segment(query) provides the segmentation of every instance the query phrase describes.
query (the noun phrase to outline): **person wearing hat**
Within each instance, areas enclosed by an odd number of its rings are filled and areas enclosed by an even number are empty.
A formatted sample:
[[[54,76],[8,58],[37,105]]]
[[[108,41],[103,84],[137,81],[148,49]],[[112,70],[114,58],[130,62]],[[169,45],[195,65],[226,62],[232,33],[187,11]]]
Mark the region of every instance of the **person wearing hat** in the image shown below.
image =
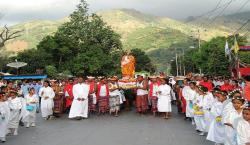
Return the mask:
[[[115,117],[118,117],[118,114],[120,110],[120,104],[122,104],[123,103],[119,89],[118,83],[117,82],[117,78],[113,77],[109,79],[109,84],[108,82],[109,90],[109,106],[111,116],[112,114],[113,113]]]
[[[100,82],[97,85],[97,93],[96,93],[98,104],[98,109],[99,107],[98,113],[101,114],[101,113],[104,114],[108,111],[109,107],[109,92],[110,94],[108,84],[105,78],[101,78]]]
[[[149,92],[149,99],[151,107],[151,111],[152,111],[154,116],[156,115],[157,109],[157,96],[159,85],[161,85],[157,82],[157,78],[156,76],[152,76],[150,77]]]
[[[54,102],[53,113],[54,116],[59,117],[61,116],[64,110],[64,92],[63,94],[64,87],[61,85],[60,85],[58,80],[51,80],[51,87],[53,90],[55,94],[55,97],[53,99]]]
[[[96,86],[95,77],[89,76],[87,78],[87,83],[89,84],[90,88],[90,93],[88,97],[88,101],[89,105],[88,103],[89,107],[88,105],[89,109],[89,113],[95,113],[97,111],[96,108],[97,101],[96,98],[96,93],[95,95],[96,91]]]
[[[137,76],[136,91],[136,108],[138,113],[143,114],[147,112],[148,108],[148,96],[147,98],[148,90],[147,92],[148,85],[147,81],[142,77],[144,76],[139,75]]]
[[[10,116],[8,126],[9,132],[10,130],[10,134],[17,135],[18,135],[18,131],[20,115],[20,111],[22,107],[22,103],[20,98],[18,96],[17,98],[17,93],[14,89],[10,90],[10,97],[8,98],[8,102],[10,110]]]
[[[243,110],[243,118],[240,118],[237,124],[236,131],[237,136],[236,134],[236,136],[238,145],[250,145],[250,103],[247,103]]]
[[[250,75],[244,77],[245,82],[245,86],[243,91],[244,93],[244,97],[248,102],[249,104],[250,102]]]
[[[211,113],[211,122],[208,133],[207,138],[207,140],[214,142],[216,144],[222,144],[224,143],[224,139],[225,129],[223,123],[222,125],[222,120],[223,104],[227,99],[227,93],[226,91],[222,91],[218,89],[215,88],[213,91],[213,93],[216,97],[217,99],[217,101],[212,105],[210,113]]]
[[[53,110],[54,102],[53,100],[55,96],[55,92],[54,91],[50,86],[50,82],[47,80],[46,80],[43,85],[45,85],[40,89],[39,94],[40,97],[41,95],[41,109],[42,117],[46,120],[51,119],[51,118],[53,114]]]
[[[4,96],[5,94],[1,92],[0,93],[0,140],[1,142],[5,142],[6,140],[6,134],[8,129],[8,125],[10,114],[10,109],[7,102],[5,100],[5,96]]]
[[[74,100],[73,100],[71,108],[69,114],[69,118],[71,119],[75,119],[80,120],[84,118],[88,118],[88,96],[90,92],[90,88],[88,84],[84,83],[84,80],[82,76],[78,77],[78,83],[73,86],[73,92]]]

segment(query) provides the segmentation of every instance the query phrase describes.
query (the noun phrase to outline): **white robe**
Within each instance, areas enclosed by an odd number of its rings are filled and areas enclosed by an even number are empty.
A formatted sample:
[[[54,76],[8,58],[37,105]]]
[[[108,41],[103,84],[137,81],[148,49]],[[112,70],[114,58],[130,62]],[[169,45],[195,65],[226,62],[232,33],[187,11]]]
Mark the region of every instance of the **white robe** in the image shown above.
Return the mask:
[[[10,102],[8,102],[10,110],[10,116],[8,126],[8,128],[17,129],[19,125],[20,110],[22,107],[22,102],[20,98],[18,97],[17,97],[13,99],[10,98],[8,101]]]
[[[8,102],[0,102],[0,139],[2,138],[6,138],[5,137],[7,133],[8,125],[10,114],[10,109],[8,105]]]
[[[88,98],[90,87],[89,85],[83,83],[81,84],[77,83],[79,84],[74,85],[73,88],[73,92],[74,100],[73,100],[69,115],[69,118],[82,117],[87,118],[88,116]],[[85,99],[84,101],[80,101],[76,100],[79,98],[81,99]]]
[[[171,104],[171,87],[169,85],[165,84],[166,85],[160,85],[158,89],[159,93],[160,92],[162,93],[158,94],[158,102],[157,104],[158,112],[170,112],[172,111]]]
[[[189,95],[189,90],[190,90],[192,89],[188,86],[184,86],[182,90],[182,95],[186,101],[186,117],[191,117],[192,115],[190,114],[192,114],[190,109],[189,108],[190,104]]]
[[[20,112],[19,120],[22,120],[24,117],[27,111],[26,108],[26,102],[24,98],[20,97],[19,97],[22,103],[21,114]]]
[[[206,124],[204,115],[200,116],[198,115],[194,115],[195,125],[196,123],[196,129],[200,131],[205,132],[206,130]],[[199,110],[204,112],[204,104],[205,106],[204,101],[205,96],[199,95],[197,94],[195,98],[194,103],[196,105],[200,108],[202,108]]]
[[[47,117],[53,114],[53,110],[54,104],[53,98],[55,97],[55,93],[51,87],[42,87],[39,92],[39,96],[41,96],[41,109],[42,117],[46,118]],[[49,98],[45,100],[45,97],[49,97]]]
[[[246,143],[250,143],[250,123],[245,120],[242,117],[238,122],[236,129],[237,137],[237,144],[240,145],[245,145]]]
[[[242,119],[242,112],[240,113],[238,113],[234,108],[228,112],[229,113],[225,115],[223,120],[224,122],[222,123],[228,123],[232,124],[234,128],[233,128],[229,126],[225,125],[225,140],[224,145],[235,145],[237,144],[236,135],[235,124],[237,124],[237,122],[241,117]]]
[[[33,102],[38,102],[38,97],[35,93],[33,96],[30,96],[29,94],[25,96],[25,106],[26,106],[30,105],[34,107],[35,109],[31,111],[28,111],[27,108],[23,117],[23,121],[29,123],[35,123],[36,115],[36,107],[37,107],[36,103],[30,103]]]
[[[220,144],[224,143],[224,133],[225,135],[224,124],[223,126],[222,122],[218,122],[216,121],[216,117],[222,116],[223,107],[223,103],[222,103],[218,101],[216,102],[212,105],[212,107],[210,112],[211,114],[211,118],[212,122],[211,122],[207,137],[207,140],[209,140],[216,143],[220,143]]]
[[[204,113],[204,117],[206,125],[206,132],[208,132],[208,130],[209,130],[212,119],[210,119],[214,117],[211,117],[210,108],[211,110],[212,106],[216,101],[213,96],[212,93],[208,92],[205,96],[203,102],[203,107],[204,107],[203,109]]]
[[[195,98],[196,94],[196,91],[191,89],[190,87],[184,91],[187,91],[183,94],[185,94],[184,98],[185,98],[187,104],[186,107],[186,117],[194,117],[193,111],[194,113],[193,106],[193,102]]]

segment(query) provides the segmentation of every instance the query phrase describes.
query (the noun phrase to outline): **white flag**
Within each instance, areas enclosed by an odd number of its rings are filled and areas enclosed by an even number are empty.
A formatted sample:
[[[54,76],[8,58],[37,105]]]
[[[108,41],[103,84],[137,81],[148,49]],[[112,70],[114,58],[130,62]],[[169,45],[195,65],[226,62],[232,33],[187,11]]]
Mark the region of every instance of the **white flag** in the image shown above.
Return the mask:
[[[225,48],[225,56],[229,56],[230,55],[230,51],[227,39],[226,41]]]

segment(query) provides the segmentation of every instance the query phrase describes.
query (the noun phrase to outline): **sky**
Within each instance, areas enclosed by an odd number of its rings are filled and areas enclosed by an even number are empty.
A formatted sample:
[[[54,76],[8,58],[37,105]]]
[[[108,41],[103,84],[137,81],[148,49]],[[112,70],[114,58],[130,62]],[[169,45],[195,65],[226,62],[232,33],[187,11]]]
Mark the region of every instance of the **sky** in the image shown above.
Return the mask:
[[[250,0],[86,0],[89,5],[90,12],[94,12],[102,10],[106,10],[124,8],[135,9],[142,12],[158,16],[174,18],[175,19],[184,19],[189,16],[197,16],[202,14],[215,8],[219,1],[221,1],[220,5],[226,4],[230,1],[233,1],[226,10],[224,14],[233,13],[239,11],[245,11],[250,10],[250,2],[242,9],[240,9],[243,4]],[[80,0],[0,0],[0,11],[3,15],[0,22],[0,25],[6,24],[11,25],[31,20],[44,19],[54,20],[66,17],[75,9]],[[218,9],[221,10],[216,12],[219,13],[222,9]]]

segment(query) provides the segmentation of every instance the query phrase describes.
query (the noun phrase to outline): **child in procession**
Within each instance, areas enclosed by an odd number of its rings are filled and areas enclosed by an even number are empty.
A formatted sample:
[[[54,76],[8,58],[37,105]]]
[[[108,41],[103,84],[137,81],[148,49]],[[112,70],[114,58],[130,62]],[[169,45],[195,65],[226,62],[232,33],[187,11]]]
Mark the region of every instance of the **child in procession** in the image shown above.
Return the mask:
[[[238,122],[236,129],[237,135],[237,144],[240,145],[250,145],[250,104],[249,102],[243,110],[243,118],[241,118]]]
[[[26,112],[24,116],[23,121],[26,122],[26,128],[29,128],[30,126],[35,127],[36,113],[36,109],[37,105],[36,105],[38,102],[38,96],[37,96],[34,88],[30,88],[29,91],[29,93],[25,96],[26,108]]]
[[[198,86],[197,89],[197,91],[198,95],[197,95],[195,100],[194,103],[194,118],[196,126],[196,130],[198,131],[200,136],[204,136],[206,131],[206,124],[204,115],[205,105],[204,101],[206,96],[206,94],[208,90],[207,88],[202,86]]]
[[[215,90],[214,93],[215,97],[216,95],[216,100],[217,100],[213,105],[210,112],[211,114],[211,122],[207,137],[207,140],[209,140],[215,143],[215,145],[223,144],[224,140],[224,134],[225,134],[224,130],[225,130],[224,126],[221,121],[222,121],[222,117],[223,105],[227,99],[227,92],[225,91]]]
[[[6,136],[8,128],[8,124],[10,115],[10,110],[8,104],[8,103],[9,102],[5,101],[4,97],[5,99],[4,93],[0,93],[0,142],[2,142],[2,143],[6,141]]]
[[[235,145],[237,144],[236,139],[236,126],[237,122],[242,116],[243,106],[245,101],[243,97],[241,96],[235,96],[232,98],[233,108],[233,109],[227,112],[229,113],[225,114],[224,119],[223,117],[224,122],[223,122],[225,126],[225,139],[224,144],[227,145]]]
[[[18,131],[20,115],[20,111],[22,107],[22,102],[20,98],[18,97],[17,96],[17,92],[15,90],[11,90],[10,93],[10,95],[8,99],[8,102],[10,110],[10,116],[8,125],[9,133],[14,135],[18,135]]]

